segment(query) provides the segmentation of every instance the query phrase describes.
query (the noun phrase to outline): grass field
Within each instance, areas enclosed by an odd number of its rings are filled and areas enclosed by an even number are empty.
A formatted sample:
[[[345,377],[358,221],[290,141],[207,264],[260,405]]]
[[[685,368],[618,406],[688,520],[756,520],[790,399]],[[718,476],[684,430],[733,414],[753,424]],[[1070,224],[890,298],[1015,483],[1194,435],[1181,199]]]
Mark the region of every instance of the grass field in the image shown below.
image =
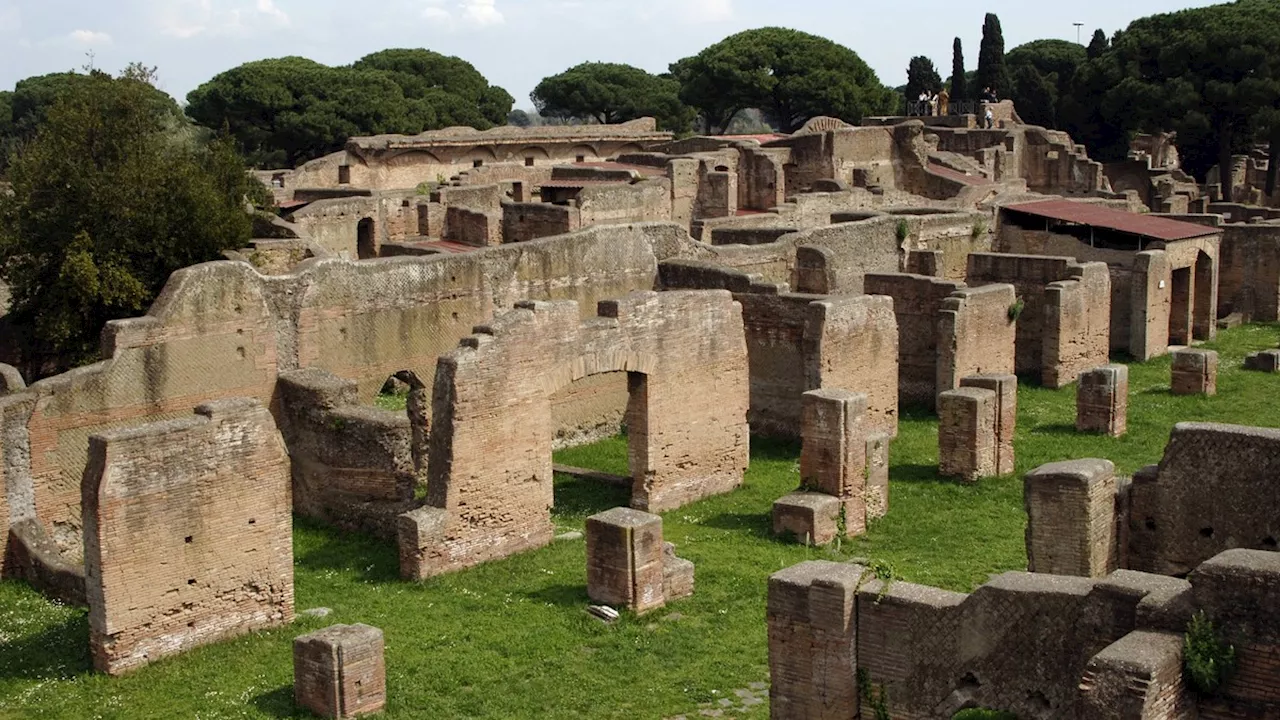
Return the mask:
[[[827,550],[786,544],[769,537],[770,503],[798,486],[798,446],[756,440],[744,488],[665,514],[665,535],[697,566],[696,595],[643,618],[627,617],[609,627],[586,615],[584,541],[560,541],[547,548],[419,584],[400,582],[393,545],[335,532],[298,519],[294,526],[297,609],[328,607],[335,611],[325,619],[302,618],[292,626],[201,649],[116,680],[90,673],[85,610],[51,604],[20,584],[0,583],[0,718],[305,718],[292,704],[291,640],[297,635],[333,623],[365,622],[385,629],[389,692],[387,718],[659,718],[688,714],[767,677],[765,610],[766,579],[772,572],[807,559],[864,557],[888,564],[904,579],[967,592],[995,572],[1025,568],[1021,473],[1048,461],[1106,456],[1125,474],[1159,460],[1173,423],[1186,419],[1279,426],[1280,376],[1240,371],[1244,354],[1278,344],[1280,326],[1251,326],[1228,331],[1213,345],[1223,356],[1216,398],[1173,397],[1168,391],[1169,361],[1162,359],[1131,366],[1129,436],[1119,440],[1074,433],[1074,391],[1021,387],[1017,446],[1019,475],[963,487],[936,478],[936,418],[907,412],[892,450],[890,514],[873,525],[866,536]],[[581,530],[587,515],[628,502],[625,491],[557,477],[555,521],[560,531]],[[626,473],[626,441],[614,439],[556,454],[566,464]],[[764,719],[767,705],[725,715]]]

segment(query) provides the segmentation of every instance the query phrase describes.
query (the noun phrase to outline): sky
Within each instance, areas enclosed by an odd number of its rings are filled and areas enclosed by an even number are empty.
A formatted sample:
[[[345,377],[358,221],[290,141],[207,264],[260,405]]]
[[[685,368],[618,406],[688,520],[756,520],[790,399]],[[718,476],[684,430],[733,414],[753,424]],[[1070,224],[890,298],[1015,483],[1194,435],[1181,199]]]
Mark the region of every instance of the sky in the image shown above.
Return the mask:
[[[1076,39],[1076,22],[1083,23],[1079,36],[1086,45],[1096,27],[1110,34],[1144,15],[1213,4],[1213,0],[1076,0],[1070,4],[1027,0],[987,0],[984,4],[948,0],[481,0],[0,0],[0,89],[11,89],[20,78],[89,66],[116,73],[134,60],[158,68],[160,88],[179,98],[223,70],[257,59],[298,55],[331,65],[347,64],[377,50],[396,47],[423,47],[467,60],[516,98],[516,108],[532,108],[528,95],[540,79],[586,61],[625,62],[656,73],[728,35],[747,29],[775,24],[821,35],[854,49],[890,87],[904,84],[908,60],[917,54],[930,57],[944,77],[950,75],[952,38],[961,37],[969,70],[975,67],[985,12],[995,12],[1000,17],[1007,49],[1038,38]]]

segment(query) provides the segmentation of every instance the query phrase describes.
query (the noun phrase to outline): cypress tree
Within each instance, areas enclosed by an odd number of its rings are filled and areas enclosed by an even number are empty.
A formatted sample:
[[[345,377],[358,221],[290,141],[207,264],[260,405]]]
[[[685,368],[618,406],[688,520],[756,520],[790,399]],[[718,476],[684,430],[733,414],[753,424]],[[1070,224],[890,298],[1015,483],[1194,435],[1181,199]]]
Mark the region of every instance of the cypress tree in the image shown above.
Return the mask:
[[[1107,36],[1101,29],[1097,29],[1093,35],[1091,40],[1086,50],[1088,59],[1092,60],[1102,55],[1109,48],[1109,42]]]
[[[977,76],[978,84],[982,89],[991,88],[1001,100],[1008,98],[1011,91],[1011,84],[1008,71],[1004,63],[1005,48],[1000,21],[994,13],[988,13],[985,17],[983,36],[980,46]]]
[[[963,50],[961,39],[956,37],[953,44],[953,64],[950,82],[950,95],[953,101],[957,101],[969,99],[969,90],[966,85]]]

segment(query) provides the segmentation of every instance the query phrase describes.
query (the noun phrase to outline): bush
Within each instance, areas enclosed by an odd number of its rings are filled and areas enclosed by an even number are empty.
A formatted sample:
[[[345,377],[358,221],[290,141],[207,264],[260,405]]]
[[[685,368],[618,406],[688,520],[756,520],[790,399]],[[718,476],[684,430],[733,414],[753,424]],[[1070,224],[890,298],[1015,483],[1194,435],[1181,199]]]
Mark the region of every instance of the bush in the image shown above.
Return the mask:
[[[896,237],[899,243],[904,242],[909,237],[910,231],[909,223],[904,219],[899,219],[896,228]]]
[[[1025,309],[1025,300],[1019,297],[1008,309],[1008,318],[1011,323],[1017,320]]]
[[[1202,610],[1194,615],[1188,625],[1184,640],[1184,668],[1187,678],[1194,689],[1203,695],[1214,695],[1226,684],[1236,669],[1235,648],[1219,636],[1216,628]]]

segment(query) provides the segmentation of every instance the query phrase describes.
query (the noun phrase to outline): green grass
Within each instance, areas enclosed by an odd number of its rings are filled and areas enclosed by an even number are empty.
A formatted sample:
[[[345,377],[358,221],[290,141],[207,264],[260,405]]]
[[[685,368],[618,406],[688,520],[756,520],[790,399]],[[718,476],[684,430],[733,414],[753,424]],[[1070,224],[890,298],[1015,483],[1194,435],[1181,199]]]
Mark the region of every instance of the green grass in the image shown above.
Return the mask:
[[[389,692],[387,718],[655,718],[696,714],[699,707],[767,678],[765,595],[768,575],[805,559],[866,557],[890,565],[902,579],[966,592],[994,573],[1026,567],[1020,473],[1046,462],[1083,457],[1110,457],[1124,474],[1159,460],[1172,425],[1179,420],[1206,420],[1259,425],[1280,425],[1273,403],[1280,397],[1280,377],[1240,371],[1245,353],[1278,344],[1280,326],[1251,326],[1226,332],[1214,346],[1223,355],[1217,398],[1173,397],[1168,391],[1168,359],[1131,366],[1130,434],[1121,440],[1074,434],[1074,391],[1021,387],[1017,445],[1019,475],[962,486],[936,478],[936,419],[907,412],[892,450],[890,514],[873,524],[866,536],[824,550],[783,543],[770,537],[768,514],[772,501],[798,486],[797,445],[754,440],[751,466],[743,489],[665,514],[665,536],[698,566],[696,595],[643,618],[628,616],[609,627],[585,615],[585,544],[578,539],[418,584],[400,582],[393,546],[297,520],[294,536],[297,608],[330,607],[334,614],[187,653],[117,680],[90,673],[85,610],[50,604],[19,583],[0,583],[0,718],[305,718],[292,704],[291,640],[297,635],[334,623],[365,622],[385,629]],[[558,476],[554,519],[559,531],[580,530],[589,514],[627,503],[627,491]],[[616,473],[626,472],[626,439],[617,438],[555,454],[558,462]],[[764,719],[768,707],[758,706],[730,717]]]

